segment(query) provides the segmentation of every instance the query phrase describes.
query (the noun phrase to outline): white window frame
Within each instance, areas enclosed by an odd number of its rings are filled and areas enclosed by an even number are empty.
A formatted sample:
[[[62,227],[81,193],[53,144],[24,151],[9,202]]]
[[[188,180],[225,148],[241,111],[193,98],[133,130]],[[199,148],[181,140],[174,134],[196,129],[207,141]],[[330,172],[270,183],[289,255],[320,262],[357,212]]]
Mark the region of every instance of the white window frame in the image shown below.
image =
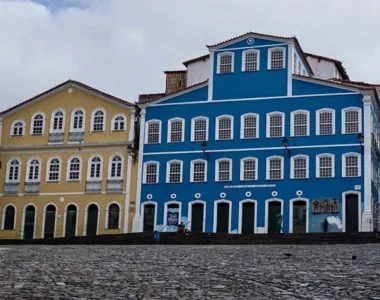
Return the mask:
[[[183,181],[183,161],[174,159],[167,162],[166,167],[166,183],[172,184],[176,184],[184,182]],[[178,182],[170,182],[170,165],[173,163],[179,163],[180,165],[180,181]]]
[[[209,137],[209,118],[207,117],[202,116],[198,116],[191,119],[191,141],[194,142],[202,142],[199,140],[195,140],[195,122],[199,120],[205,120],[206,122],[206,137],[205,141],[208,141]]]
[[[75,155],[70,157],[67,162],[66,180],[68,182],[81,182],[82,180],[82,176],[83,162],[81,156]],[[70,179],[70,172],[71,162],[74,158],[79,159],[79,179]]]
[[[259,114],[253,113],[247,113],[242,115],[241,114],[240,125],[240,138],[243,139],[255,139],[259,138]],[[244,122],[246,117],[251,117],[249,116],[256,117],[256,137],[254,138],[245,138],[244,135],[244,131],[245,127],[244,126]]]
[[[6,179],[5,182],[8,183],[20,183],[21,177],[21,159],[20,159],[16,157],[13,157],[9,159],[7,163],[6,175]],[[9,176],[11,164],[12,160],[13,162],[15,159],[18,163],[18,176],[17,180],[9,180]]]
[[[84,108],[75,108],[72,112],[71,117],[70,128],[70,132],[83,132],[85,131],[86,117],[86,112]],[[81,111],[83,114],[83,128],[81,129],[74,129],[74,122],[75,114],[77,111]]]
[[[30,134],[32,136],[43,136],[45,132],[46,121],[46,117],[44,113],[40,111],[39,111],[35,113],[34,113],[31,119]],[[42,133],[40,134],[33,134],[34,126],[34,119],[37,115],[41,115],[43,118]]]
[[[234,72],[234,52],[228,51],[224,51],[226,52],[222,52],[217,55],[217,74],[233,74]],[[231,59],[231,73],[220,73],[221,61],[221,56],[228,54],[232,56]]]
[[[127,130],[127,118],[125,114],[118,114],[114,115],[111,121],[111,125],[112,131],[117,131],[126,132]],[[124,129],[115,129],[115,124],[116,118],[118,118],[119,117],[123,117],[124,119]]]
[[[277,180],[283,180],[284,178],[284,157],[282,156],[275,155],[266,158],[266,180],[274,181]],[[271,179],[270,176],[270,161],[273,159],[281,159],[281,178],[277,179]]]
[[[275,111],[266,114],[266,137],[269,138],[277,138],[284,137],[285,135],[285,113],[277,111]],[[282,135],[279,137],[271,137],[270,134],[270,117],[274,115],[281,115],[282,117]]]
[[[167,139],[167,143],[175,143],[184,142],[185,132],[185,119],[177,117],[176,117],[168,120],[168,128]],[[176,121],[180,121],[182,124],[181,141],[177,141],[173,142],[171,140],[171,123]]]
[[[24,120],[22,119],[18,119],[14,121],[13,122],[11,126],[10,133],[11,138],[12,137],[18,137],[16,136],[24,137],[25,135],[26,125]],[[20,123],[18,122],[22,123],[22,135],[14,135],[14,131],[16,123]]]
[[[109,213],[110,213],[109,209],[111,205],[116,204],[119,208],[118,224],[118,228],[117,229],[113,228],[109,230],[116,230],[121,229],[121,224],[122,212],[122,208],[120,204],[121,203],[115,202],[117,201],[113,201],[109,203],[106,208],[105,228],[105,229],[109,229],[109,226],[108,222],[109,218]]]
[[[215,181],[218,182],[228,182],[232,181],[232,173],[233,163],[232,159],[228,158],[220,158],[215,161]],[[229,179],[227,180],[219,180],[219,163],[223,161],[229,161],[229,167],[230,165],[229,172]]]
[[[350,153],[346,153],[342,154],[342,177],[353,178],[361,177],[361,154],[356,152],[348,152]],[[346,157],[348,156],[356,156],[358,160],[358,175],[356,176],[347,176],[346,167]]]
[[[92,111],[91,118],[90,132],[92,133],[101,132],[105,132],[106,130],[107,119],[106,114],[106,110],[104,108],[98,107],[100,108],[97,108]],[[97,111],[102,111],[103,113],[103,130],[94,130],[94,120],[96,112],[99,112]]]
[[[159,144],[161,143],[162,131],[162,121],[157,119],[153,119],[148,121],[145,123],[145,138],[144,142],[145,144],[149,144],[153,145],[155,144]],[[157,122],[159,125],[159,139],[158,143],[148,143],[148,137],[149,131],[148,133],[149,125],[150,124],[155,122]]]
[[[362,113],[361,108],[357,107],[348,107],[343,109],[342,110],[342,125],[341,123],[342,129],[342,134],[357,134],[362,133]],[[356,133],[347,133],[345,123],[346,125],[346,112],[349,111],[354,111],[358,112],[358,132]]]
[[[59,109],[55,109],[51,114],[50,125],[50,133],[63,133],[65,130],[65,126],[66,114],[64,109],[60,108],[57,108]],[[56,129],[55,131],[54,126],[55,114],[59,112],[61,112],[63,114],[62,119],[62,129]]]
[[[320,130],[320,114],[327,112],[332,113],[332,135],[335,135],[335,125],[336,127],[335,118],[335,110],[333,109],[328,108],[324,108],[316,111],[316,135],[321,135]],[[325,134],[324,134],[323,136],[329,136]]]
[[[144,162],[144,170],[143,183],[146,184],[158,184],[159,182],[159,173],[160,167],[159,169],[160,163],[157,161],[146,161],[148,162]],[[146,182],[147,170],[147,165],[149,165],[150,164],[156,164],[157,166],[156,178],[156,182],[154,183],[148,183]]]
[[[38,157],[33,157],[29,159],[27,163],[27,168],[25,176],[25,182],[36,183],[40,182],[41,178],[41,170],[42,166],[41,159]],[[31,166],[31,162],[34,160],[37,160],[38,162],[39,169],[38,170],[38,178],[36,179],[29,179],[29,174]]]
[[[284,47],[276,47],[268,49],[268,63],[267,61],[268,70],[281,70],[286,68],[286,58],[287,60],[286,52],[286,48]],[[275,51],[282,51],[283,53],[283,65],[281,69],[272,69],[271,66],[272,52],[274,52]]]
[[[291,179],[298,179],[296,180],[308,179],[309,177],[309,157],[308,155],[300,154],[291,157]],[[297,158],[302,158],[306,159],[306,177],[304,178],[296,178],[295,175],[295,159],[299,159]]]
[[[88,160],[87,173],[87,181],[101,181],[103,177],[103,173],[104,161],[102,156],[98,154],[94,154],[96,155],[92,155]],[[91,164],[93,159],[97,157],[101,158],[100,159],[100,166],[101,164],[100,170],[100,174],[99,178],[92,178],[91,175]]]
[[[60,157],[56,156],[49,158],[47,162],[46,175],[46,182],[58,182],[58,184],[61,180],[62,168],[62,161]],[[53,159],[57,159],[59,161],[59,165],[58,180],[49,180],[50,170],[51,163]]]
[[[207,160],[201,159],[196,159],[191,161],[190,170],[190,182],[198,183],[207,182]],[[204,181],[194,181],[194,164],[197,163],[204,163],[205,168],[204,177]]]
[[[258,179],[258,159],[254,157],[245,157],[240,160],[240,181],[257,181]],[[244,179],[244,162],[246,162],[247,161],[255,161],[255,179],[251,180]]]
[[[307,110],[297,110],[291,112],[291,137],[297,137],[301,137],[310,136],[310,112]],[[295,133],[295,116],[300,113],[302,114],[306,114],[306,116],[307,124],[306,122],[307,127],[306,131],[306,135],[301,135],[303,136],[298,135],[296,136]]]
[[[221,115],[217,117],[216,116],[215,133],[215,140],[227,141],[235,139],[234,138],[234,117],[231,115]],[[230,128],[231,134],[231,138],[229,139],[219,139],[219,120],[223,118],[230,118],[231,120],[231,130]]]
[[[316,157],[316,178],[327,179],[334,178],[335,176],[335,155],[330,153],[321,153],[323,154],[318,154]],[[320,158],[322,158],[323,157],[331,157],[332,159],[332,176],[330,177],[320,177]]]
[[[124,156],[118,153],[113,155],[109,158],[108,167],[108,177],[106,177],[110,180],[122,180],[124,177]],[[120,160],[121,166],[121,176],[117,176],[113,177],[111,176],[112,174],[112,167],[113,159],[117,156],[121,158],[121,162]]]
[[[243,51],[242,56],[242,72],[255,72],[260,70],[260,50],[254,50],[251,49]],[[257,55],[257,69],[252,71],[253,70],[246,71],[246,55],[250,53],[256,53]]]

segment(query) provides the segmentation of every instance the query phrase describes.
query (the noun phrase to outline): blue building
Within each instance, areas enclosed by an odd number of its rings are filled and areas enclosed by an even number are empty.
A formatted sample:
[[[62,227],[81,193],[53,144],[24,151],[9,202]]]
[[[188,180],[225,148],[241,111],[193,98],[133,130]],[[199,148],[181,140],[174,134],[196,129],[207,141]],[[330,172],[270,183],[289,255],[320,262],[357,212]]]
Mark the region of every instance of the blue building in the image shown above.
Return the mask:
[[[297,38],[282,37],[253,33],[243,35],[208,47],[209,54],[184,62],[186,70],[167,71],[166,93],[141,95],[139,103],[140,113],[139,168],[135,217],[132,229],[136,232],[157,230],[174,231],[178,222],[183,221],[191,231],[238,233],[271,233],[275,231],[276,215],[283,214],[283,227],[285,232],[322,232],[321,223],[327,218],[330,231],[371,231],[377,218],[373,208],[378,199],[378,138],[376,132],[380,116],[378,91],[373,85],[350,81],[341,61],[303,52]]]

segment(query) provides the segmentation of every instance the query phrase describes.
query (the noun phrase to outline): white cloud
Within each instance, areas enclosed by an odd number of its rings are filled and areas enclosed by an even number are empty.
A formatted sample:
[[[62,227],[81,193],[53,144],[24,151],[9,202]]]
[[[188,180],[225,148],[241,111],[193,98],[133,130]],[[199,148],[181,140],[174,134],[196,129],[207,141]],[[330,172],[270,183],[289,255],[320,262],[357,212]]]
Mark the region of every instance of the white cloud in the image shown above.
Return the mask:
[[[286,36],[297,36],[304,50],[342,60],[352,79],[374,82],[380,81],[377,68],[380,64],[380,41],[377,37],[377,13],[380,9],[380,0],[367,0],[365,5],[355,0],[336,1],[324,0],[314,1],[292,0],[285,1],[269,0],[220,0],[216,1],[204,0],[181,1],[171,0],[135,0],[33,0],[37,2],[10,0],[0,0],[0,110],[24,100],[70,78],[75,79],[130,101],[136,101],[138,94],[164,91],[164,70],[182,68],[182,61],[207,53],[206,44],[213,44],[250,31]],[[50,8],[40,4],[38,2],[50,3]]]

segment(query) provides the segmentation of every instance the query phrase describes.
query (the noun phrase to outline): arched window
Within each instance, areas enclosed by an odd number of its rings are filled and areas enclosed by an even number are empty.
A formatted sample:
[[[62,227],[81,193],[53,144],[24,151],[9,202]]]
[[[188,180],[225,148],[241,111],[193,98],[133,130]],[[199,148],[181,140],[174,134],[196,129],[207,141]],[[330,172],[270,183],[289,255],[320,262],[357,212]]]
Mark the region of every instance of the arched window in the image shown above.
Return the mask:
[[[161,143],[161,121],[159,120],[151,120],[146,123],[146,131],[147,131],[145,143],[148,144],[154,144]]]
[[[226,52],[218,54],[218,69],[217,67],[218,72],[216,73],[220,74],[224,74],[233,73],[234,67],[234,54],[231,52]]]
[[[295,111],[291,113],[291,136],[308,136],[309,134],[309,111],[300,110],[299,111]]]
[[[89,166],[88,170],[89,174],[88,173],[89,180],[101,180],[102,178],[102,159],[98,156],[94,156],[96,157],[91,158],[89,162]]]
[[[7,168],[7,182],[11,183],[14,182],[19,182],[20,180],[20,161],[17,159],[12,159],[8,161]]]
[[[216,140],[229,140],[233,139],[233,117],[228,115],[221,115],[223,116],[218,116],[216,119]]]
[[[123,160],[121,156],[117,155],[110,158],[109,174],[109,178],[112,179],[122,179],[123,177]]]
[[[142,183],[149,184],[154,184],[159,182],[159,164],[158,162],[150,161],[152,162],[148,162],[144,163],[144,182]]]
[[[259,124],[258,119],[259,121],[259,115],[257,114],[249,113],[241,116],[241,138],[244,139],[249,139],[258,138],[259,136]]]
[[[81,161],[80,157],[73,157],[68,160],[67,176],[67,181],[80,181],[81,179]]]
[[[194,141],[207,141],[208,139],[208,118],[206,117],[197,117],[192,119],[192,125],[191,140]]]
[[[15,228],[16,214],[16,210],[14,206],[13,205],[9,205],[4,209],[3,216],[3,230],[14,230]]]
[[[71,126],[71,131],[76,132],[82,132],[84,131],[85,123],[85,114],[83,110],[82,109],[78,109],[74,111],[73,111],[72,115]]]
[[[39,159],[35,158],[34,158],[30,160],[29,159],[27,166],[27,172],[26,181],[29,182],[39,182],[40,180],[40,163]]]
[[[267,158],[267,180],[280,180],[284,178],[284,161],[283,157],[279,156],[273,156]]]
[[[10,135],[13,136],[24,136],[25,124],[23,120],[16,120],[18,121],[14,121],[11,127],[11,131]]]
[[[64,119],[65,115],[63,111],[61,110],[57,110],[52,113],[51,120],[51,132],[63,132],[64,130]]]
[[[113,203],[109,205],[108,210],[108,223],[107,225],[108,229],[119,229],[120,227],[120,208],[118,204],[114,203]]]
[[[92,131],[104,131],[105,129],[105,111],[101,109],[99,109],[93,112],[92,121]]]
[[[241,159],[241,161],[240,180],[245,181],[250,181],[257,180],[258,172],[258,162],[257,158],[249,157]]]
[[[31,134],[34,135],[42,135],[44,132],[44,118],[43,114],[39,113],[36,113],[32,119],[31,130]]]
[[[259,50],[248,50],[243,52],[242,71],[245,72],[258,71],[259,69],[260,54]]]
[[[60,166],[61,164],[60,159],[56,158],[53,158],[48,161],[48,168],[47,177],[47,181],[51,182],[55,182],[60,181]]]
[[[285,114],[281,112],[273,112],[267,114],[267,137],[282,137],[284,136],[285,128],[284,129],[285,121]]]
[[[125,122],[125,117],[121,115],[120,115],[113,117],[113,121],[112,130],[115,131],[122,131],[126,129],[126,124],[125,126],[126,120]]]
[[[232,179],[232,160],[227,158],[222,158],[217,160],[216,161],[216,171],[215,173],[216,179],[214,180],[219,181],[231,181]]]
[[[182,182],[182,170],[183,162],[178,160],[172,160],[174,161],[170,161],[167,163],[167,167],[166,182],[169,183],[178,183]]]
[[[184,140],[184,123],[185,125],[184,119],[180,118],[173,118],[175,119],[170,119],[168,122],[168,143],[179,142],[183,142]]]
[[[357,177],[361,176],[361,163],[360,154],[358,153],[345,153],[347,154],[343,154],[342,158],[343,168],[343,177]]]

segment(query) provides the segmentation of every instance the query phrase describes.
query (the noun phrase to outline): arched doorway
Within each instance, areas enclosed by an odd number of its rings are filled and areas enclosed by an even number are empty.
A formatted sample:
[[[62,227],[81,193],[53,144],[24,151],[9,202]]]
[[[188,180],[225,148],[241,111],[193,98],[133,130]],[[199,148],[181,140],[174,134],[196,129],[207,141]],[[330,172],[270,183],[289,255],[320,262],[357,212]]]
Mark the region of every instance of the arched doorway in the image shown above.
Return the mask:
[[[292,233],[306,233],[307,231],[307,202],[302,200],[297,200],[292,202]]]
[[[358,194],[352,194],[346,194],[345,197],[345,232],[358,232],[359,230],[359,207],[358,209],[359,203],[359,198]]]
[[[16,211],[14,206],[12,205],[10,205],[6,207],[4,215],[3,226],[3,230],[14,230],[15,228],[15,223]]]
[[[71,204],[67,207],[66,212],[66,216],[65,233],[64,237],[72,237],[76,236],[77,216],[77,208],[75,205]]]
[[[35,217],[36,211],[34,206],[32,205],[30,205],[26,207],[24,213],[24,222],[23,235],[23,239],[32,239],[34,238],[35,224]]]
[[[267,232],[270,234],[274,234],[276,231],[276,216],[281,213],[282,209],[282,205],[280,201],[271,201],[268,203],[268,207],[267,216],[268,217]]]
[[[44,228],[44,234],[43,238],[54,238],[55,234],[55,230],[56,212],[56,207],[53,205],[51,204],[47,206],[44,213],[45,213],[44,219],[45,218],[44,223],[45,221]]]
[[[177,231],[181,216],[180,215],[180,207],[179,203],[168,203],[166,207],[165,223],[166,226],[165,231],[169,232],[173,232]]]
[[[99,209],[97,205],[95,204],[90,204],[88,208],[87,209],[87,217],[86,232],[86,236],[92,236],[97,235],[98,221],[98,217]]]
[[[216,232],[219,233],[227,233],[229,232],[230,224],[230,203],[224,202],[221,202],[217,203],[217,216]]]
[[[156,215],[155,217],[156,212],[156,208],[155,204],[146,204],[142,207],[144,207],[143,227],[143,232],[152,232],[154,231],[155,223]]]
[[[204,230],[204,204],[202,203],[192,203],[191,208],[191,217],[190,221],[191,229],[192,232],[203,232]]]
[[[241,203],[241,219],[242,217],[241,224],[241,233],[246,234],[253,234],[255,231],[255,217],[256,211],[255,213],[256,208],[256,204],[254,202],[250,201],[246,201],[246,202]]]

